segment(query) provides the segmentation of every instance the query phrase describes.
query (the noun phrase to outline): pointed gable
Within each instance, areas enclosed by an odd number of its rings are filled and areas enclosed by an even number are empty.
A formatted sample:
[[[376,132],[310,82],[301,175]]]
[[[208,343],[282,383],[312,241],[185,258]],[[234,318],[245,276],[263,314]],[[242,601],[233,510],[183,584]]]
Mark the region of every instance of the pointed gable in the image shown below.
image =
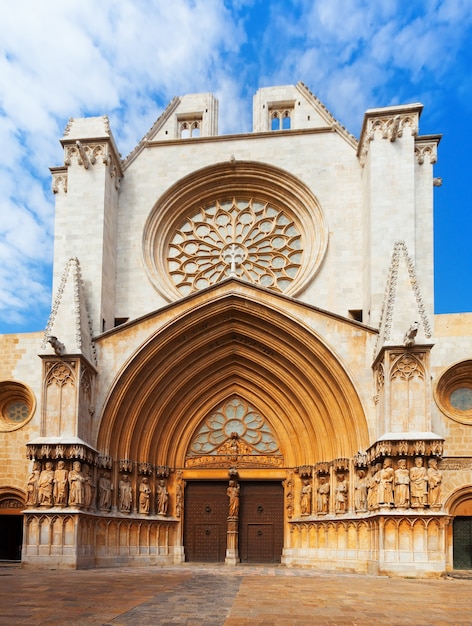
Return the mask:
[[[65,354],[82,354],[91,364],[96,364],[96,357],[91,328],[91,321],[88,313],[79,262],[77,258],[71,258],[67,263],[61,278],[60,286],[56,295],[44,336],[42,350],[48,353],[54,350],[58,355]]]
[[[375,353],[377,354],[384,345],[408,345],[409,341],[422,341],[429,340],[432,334],[429,320],[425,310],[413,260],[409,256],[405,242],[397,241],[394,246],[391,262],[388,275],[381,315],[378,340]]]

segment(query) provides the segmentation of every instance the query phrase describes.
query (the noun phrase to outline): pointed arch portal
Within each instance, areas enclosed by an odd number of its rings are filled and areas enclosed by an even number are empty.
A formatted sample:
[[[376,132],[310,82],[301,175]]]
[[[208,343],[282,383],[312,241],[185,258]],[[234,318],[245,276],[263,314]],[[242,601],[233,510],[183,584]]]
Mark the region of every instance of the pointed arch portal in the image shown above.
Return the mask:
[[[252,289],[251,298],[231,287],[238,283],[229,279],[227,288],[199,306],[193,307],[151,337],[132,357],[114,384],[103,413],[97,444],[98,448],[114,457],[183,468],[192,441],[208,415],[233,397],[240,397],[260,414],[279,446],[285,468],[353,455],[368,444],[367,424],[357,392],[345,369],[321,339],[298,321],[285,315],[282,298],[278,308],[263,302],[257,289]]]

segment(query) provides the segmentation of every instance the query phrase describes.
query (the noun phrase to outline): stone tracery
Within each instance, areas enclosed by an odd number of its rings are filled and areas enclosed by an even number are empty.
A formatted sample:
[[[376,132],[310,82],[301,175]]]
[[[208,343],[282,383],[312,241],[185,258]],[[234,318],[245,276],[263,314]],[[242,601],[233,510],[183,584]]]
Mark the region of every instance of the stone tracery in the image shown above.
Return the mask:
[[[266,202],[261,202],[254,198],[233,198],[222,202],[218,201],[207,207],[202,207],[187,217],[175,232],[169,245],[168,262],[169,272],[176,287],[183,295],[204,288],[229,276],[235,276],[249,282],[258,284],[282,293],[289,287],[299,271],[303,259],[302,239],[299,227],[287,213]]]

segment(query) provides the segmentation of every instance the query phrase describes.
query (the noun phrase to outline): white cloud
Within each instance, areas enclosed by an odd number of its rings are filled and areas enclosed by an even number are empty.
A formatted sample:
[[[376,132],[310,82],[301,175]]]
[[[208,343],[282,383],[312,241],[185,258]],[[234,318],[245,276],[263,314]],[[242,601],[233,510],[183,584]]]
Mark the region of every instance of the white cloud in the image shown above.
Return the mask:
[[[173,96],[205,90],[215,93],[220,101],[220,132],[243,132],[251,129],[252,95],[259,86],[304,81],[352,133],[358,131],[365,108],[397,102],[438,98],[446,85],[470,109],[470,81],[462,85],[464,72],[470,73],[468,45],[472,22],[472,0],[418,0],[406,5],[400,0],[273,0],[269,4],[260,0],[175,0],[170,4],[161,2],[106,0],[25,0],[0,4],[0,142],[3,151],[0,166],[0,319],[16,323],[40,303],[43,318],[47,315],[52,244],[53,199],[48,190],[50,184],[48,167],[63,162],[59,139],[69,117],[108,114],[119,148],[125,156],[148,130]]]

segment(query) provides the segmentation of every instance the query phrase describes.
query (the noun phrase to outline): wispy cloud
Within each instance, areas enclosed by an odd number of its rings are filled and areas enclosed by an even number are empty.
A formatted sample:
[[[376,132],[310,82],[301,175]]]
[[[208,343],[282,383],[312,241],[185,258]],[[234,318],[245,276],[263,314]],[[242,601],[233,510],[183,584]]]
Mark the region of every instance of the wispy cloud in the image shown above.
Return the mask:
[[[400,0],[270,0],[240,0],[231,3],[218,0],[173,0],[171,6],[161,2],[104,0],[98,3],[91,0],[26,0],[0,4],[0,142],[3,156],[0,165],[0,331],[43,328],[49,311],[53,216],[48,167],[63,163],[58,140],[69,117],[108,114],[120,150],[125,156],[144,135],[173,95],[204,91],[214,92],[220,101],[220,133],[250,131],[251,96],[261,85],[294,83],[302,79],[352,132],[357,134],[365,108],[406,101],[436,102],[452,93],[470,112],[472,91],[471,80],[463,81],[471,66],[472,0],[416,0],[406,5]]]

